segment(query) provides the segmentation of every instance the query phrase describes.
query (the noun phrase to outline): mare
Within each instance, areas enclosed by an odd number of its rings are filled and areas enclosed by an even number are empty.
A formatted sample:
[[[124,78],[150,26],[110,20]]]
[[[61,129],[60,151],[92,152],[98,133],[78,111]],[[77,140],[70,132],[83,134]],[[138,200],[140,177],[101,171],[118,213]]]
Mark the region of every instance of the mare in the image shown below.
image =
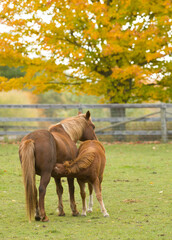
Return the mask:
[[[47,130],[37,130],[30,133],[23,138],[19,146],[19,154],[23,175],[24,185],[25,189],[26,207],[27,212],[30,222],[35,213],[35,220],[48,221],[48,217],[46,215],[44,204],[44,200],[46,192],[46,188],[50,181],[52,171],[56,163],[61,163],[75,159],[78,151],[75,143],[79,140],[84,141],[90,139],[97,139],[94,130],[95,127],[91,120],[90,112],[88,110],[86,114],[80,114],[74,117],[66,118],[68,119],[63,120],[57,124],[53,125]],[[62,198],[63,188],[61,182],[60,176],[53,176],[56,184],[56,191],[58,196],[59,202],[58,208],[59,210],[59,216],[65,215],[63,208]],[[74,195],[74,178],[67,178],[68,182],[70,199],[70,205],[72,210],[72,214],[75,216],[79,214],[76,207]],[[38,201],[36,184],[35,183],[35,176],[36,174],[40,176],[39,195],[39,201]]]
[[[93,188],[96,194],[96,197],[100,205],[102,213],[103,213],[104,217],[108,217],[109,215],[106,210],[103,201],[101,191],[101,185],[103,178],[103,174],[105,166],[106,161],[105,152],[103,145],[98,141],[94,140],[88,140],[81,144],[78,151],[78,155],[77,158],[69,162],[66,162],[62,164],[57,163],[53,171],[52,175],[56,176],[60,176],[73,177],[77,178],[80,188],[80,192],[82,200],[82,215],[86,217],[86,202],[85,183],[88,182],[89,190],[90,194],[89,211],[92,211],[93,201],[92,194]]]

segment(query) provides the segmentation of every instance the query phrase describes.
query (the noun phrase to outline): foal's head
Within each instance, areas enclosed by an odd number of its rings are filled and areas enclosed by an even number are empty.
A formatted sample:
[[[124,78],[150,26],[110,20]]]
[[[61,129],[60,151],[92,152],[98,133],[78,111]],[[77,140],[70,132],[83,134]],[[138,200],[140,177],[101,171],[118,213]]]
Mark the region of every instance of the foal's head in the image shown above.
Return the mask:
[[[54,176],[59,176],[57,177],[68,175],[69,172],[68,171],[65,167],[64,164],[61,164],[57,163],[54,168],[52,174]]]
[[[81,141],[90,140],[97,140],[97,139],[94,129],[95,129],[95,125],[92,123],[91,119],[91,115],[89,111],[88,110],[86,114],[84,114],[84,116],[86,121],[85,128],[83,130],[82,135],[79,140]]]

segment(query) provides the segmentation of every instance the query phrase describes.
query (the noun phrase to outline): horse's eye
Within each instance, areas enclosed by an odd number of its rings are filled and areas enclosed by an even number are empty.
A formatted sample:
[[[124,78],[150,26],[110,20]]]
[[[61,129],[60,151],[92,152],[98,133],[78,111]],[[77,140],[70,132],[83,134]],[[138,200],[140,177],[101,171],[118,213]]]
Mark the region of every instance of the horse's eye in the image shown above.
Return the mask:
[[[95,129],[95,125],[93,125],[93,129]]]

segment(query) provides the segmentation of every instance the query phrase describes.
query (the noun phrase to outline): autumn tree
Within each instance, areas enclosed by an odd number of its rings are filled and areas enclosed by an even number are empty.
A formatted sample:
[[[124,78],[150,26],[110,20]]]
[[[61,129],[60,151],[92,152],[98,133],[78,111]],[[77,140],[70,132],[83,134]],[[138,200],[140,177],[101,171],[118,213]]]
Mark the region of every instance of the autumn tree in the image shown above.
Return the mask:
[[[23,66],[26,73],[24,77],[9,79],[0,77],[0,90],[8,90],[14,88],[28,88],[38,93],[52,89],[59,92],[73,89],[77,92],[83,92],[95,95],[102,95],[105,102],[117,103],[138,102],[156,100],[168,102],[172,97],[171,79],[172,63],[168,60],[172,50],[172,4],[171,0],[156,0],[152,1],[146,0],[96,0],[40,0],[36,1],[30,0],[1,0],[0,6],[2,10],[0,16],[0,22],[11,27],[10,33],[1,34],[0,41],[0,65],[19,66]]]

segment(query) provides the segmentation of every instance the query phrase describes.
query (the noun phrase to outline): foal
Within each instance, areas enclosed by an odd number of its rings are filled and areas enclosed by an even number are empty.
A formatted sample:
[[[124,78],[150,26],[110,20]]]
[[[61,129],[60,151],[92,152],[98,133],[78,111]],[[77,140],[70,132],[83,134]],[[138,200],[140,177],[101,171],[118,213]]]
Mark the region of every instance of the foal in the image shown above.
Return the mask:
[[[77,178],[80,188],[80,192],[82,200],[82,204],[83,208],[82,213],[83,216],[86,216],[86,201],[85,184],[87,181],[89,185],[90,195],[92,200],[92,189],[93,187],[96,194],[97,199],[100,205],[102,213],[103,213],[104,217],[108,217],[109,215],[106,210],[103,201],[101,191],[101,183],[103,179],[103,174],[105,166],[106,161],[105,152],[104,148],[100,142],[96,140],[88,140],[81,144],[78,151],[78,156],[75,160],[61,164],[57,163],[53,171],[53,175],[60,177],[68,177]],[[92,210],[92,204],[93,203],[89,204],[89,210],[93,211]]]

